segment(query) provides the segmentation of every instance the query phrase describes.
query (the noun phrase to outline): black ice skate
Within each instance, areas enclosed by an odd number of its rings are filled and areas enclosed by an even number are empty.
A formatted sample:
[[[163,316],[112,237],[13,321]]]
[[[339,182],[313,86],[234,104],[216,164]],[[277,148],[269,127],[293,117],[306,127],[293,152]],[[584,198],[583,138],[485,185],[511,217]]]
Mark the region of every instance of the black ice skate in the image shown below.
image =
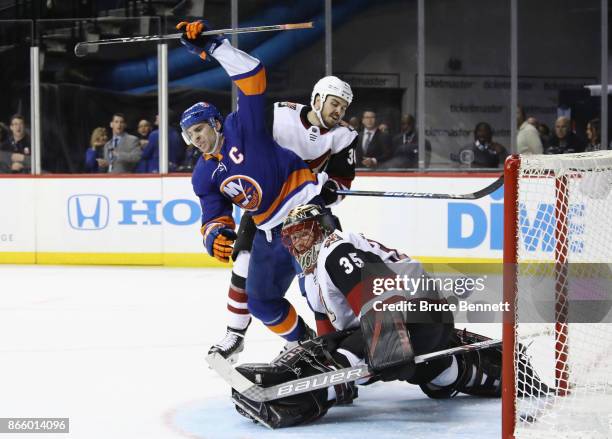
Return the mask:
[[[236,363],[239,353],[243,351],[244,347],[244,338],[248,327],[241,330],[232,328],[228,326],[224,338],[210,348],[207,355],[218,354],[229,361],[232,364]]]

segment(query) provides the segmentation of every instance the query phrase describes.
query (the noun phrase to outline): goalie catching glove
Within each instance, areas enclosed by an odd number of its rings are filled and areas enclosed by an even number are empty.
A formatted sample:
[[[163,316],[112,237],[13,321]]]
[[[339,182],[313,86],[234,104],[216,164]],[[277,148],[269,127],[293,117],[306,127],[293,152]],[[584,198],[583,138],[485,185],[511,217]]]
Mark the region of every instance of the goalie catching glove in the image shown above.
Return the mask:
[[[176,29],[178,30],[182,30],[183,34],[180,40],[183,45],[192,53],[205,60],[207,59],[207,54],[212,54],[214,51],[226,38],[223,34],[219,35],[211,35],[205,36],[200,34],[206,30],[213,30],[206,20],[200,20],[192,22],[183,21],[177,24]]]

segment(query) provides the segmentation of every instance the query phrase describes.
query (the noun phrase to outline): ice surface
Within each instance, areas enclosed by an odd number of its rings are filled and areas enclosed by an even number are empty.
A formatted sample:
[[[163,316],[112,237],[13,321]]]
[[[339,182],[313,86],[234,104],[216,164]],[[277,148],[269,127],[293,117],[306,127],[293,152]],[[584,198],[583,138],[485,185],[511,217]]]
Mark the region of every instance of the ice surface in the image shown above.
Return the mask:
[[[417,387],[401,383],[380,383],[360,389],[360,396],[353,406],[332,408],[325,418],[309,426],[273,431],[254,424],[236,413],[229,399],[229,390],[224,382],[207,368],[204,358],[208,348],[225,333],[225,303],[230,270],[204,269],[101,267],[4,266],[0,268],[0,417],[70,417],[70,434],[48,436],[78,438],[207,438],[211,439],[256,438],[350,438],[359,437],[428,439],[437,438],[495,438],[500,436],[500,400],[461,397],[448,401],[429,400]],[[246,350],[240,357],[240,362],[267,361],[277,354],[284,343],[257,322],[248,330]],[[294,284],[288,296],[300,314],[312,323],[309,310]],[[39,439],[40,435],[18,434],[20,439],[32,438]],[[498,327],[489,327],[482,332],[498,333]]]

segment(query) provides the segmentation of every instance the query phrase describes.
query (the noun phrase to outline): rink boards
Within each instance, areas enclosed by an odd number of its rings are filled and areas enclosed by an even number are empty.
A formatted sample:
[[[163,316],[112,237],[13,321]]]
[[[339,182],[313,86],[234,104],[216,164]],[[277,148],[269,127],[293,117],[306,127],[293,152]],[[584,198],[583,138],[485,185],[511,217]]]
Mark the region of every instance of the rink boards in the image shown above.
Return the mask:
[[[200,232],[201,212],[199,202],[193,193],[189,176],[127,176],[123,177],[91,176],[53,176],[0,178],[0,263],[88,264],[155,265],[182,266],[217,266],[218,262],[204,253]],[[499,261],[502,255],[503,219],[503,187],[491,195],[472,201],[348,197],[334,209],[346,230],[362,232],[371,238],[428,261]],[[498,174],[368,174],[357,176],[352,189],[368,190],[454,193],[473,192],[492,183]],[[234,212],[238,221],[240,213],[236,208]]]

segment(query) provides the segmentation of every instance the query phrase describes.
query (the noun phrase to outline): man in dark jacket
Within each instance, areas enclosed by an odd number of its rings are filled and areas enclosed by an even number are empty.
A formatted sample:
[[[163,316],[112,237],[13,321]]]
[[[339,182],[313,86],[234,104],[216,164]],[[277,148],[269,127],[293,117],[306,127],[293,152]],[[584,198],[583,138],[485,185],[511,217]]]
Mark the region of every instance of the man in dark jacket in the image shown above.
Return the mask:
[[[551,137],[549,147],[545,149],[544,154],[559,154],[583,152],[585,148],[585,143],[571,130],[571,122],[569,118],[565,116],[561,116],[555,121],[554,135]]]
[[[359,134],[356,151],[357,163],[357,167],[377,168],[380,163],[390,158],[391,148],[391,139],[389,135],[378,130],[375,111],[370,110],[363,111],[362,121],[363,129]]]

